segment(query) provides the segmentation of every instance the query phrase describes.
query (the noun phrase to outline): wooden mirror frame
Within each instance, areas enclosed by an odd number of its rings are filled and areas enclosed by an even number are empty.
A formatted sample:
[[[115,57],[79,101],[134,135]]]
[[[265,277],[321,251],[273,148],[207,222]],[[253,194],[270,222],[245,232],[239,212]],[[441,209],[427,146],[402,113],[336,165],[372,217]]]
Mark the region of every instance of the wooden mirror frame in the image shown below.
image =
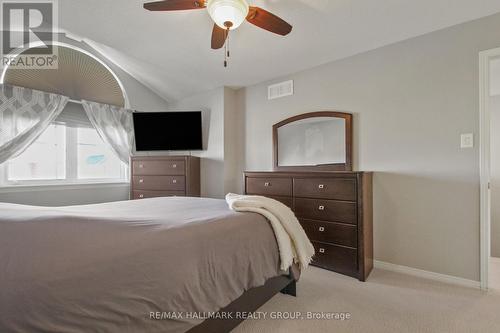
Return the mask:
[[[321,111],[319,112],[314,112],[302,114],[286,119],[274,125],[273,126],[273,163],[275,171],[352,171],[352,136],[353,138],[352,114],[333,111]],[[278,128],[297,121],[315,117],[328,117],[345,119],[346,127],[346,136],[345,140],[346,146],[346,162],[342,163],[328,164],[316,166],[279,166],[278,151]]]

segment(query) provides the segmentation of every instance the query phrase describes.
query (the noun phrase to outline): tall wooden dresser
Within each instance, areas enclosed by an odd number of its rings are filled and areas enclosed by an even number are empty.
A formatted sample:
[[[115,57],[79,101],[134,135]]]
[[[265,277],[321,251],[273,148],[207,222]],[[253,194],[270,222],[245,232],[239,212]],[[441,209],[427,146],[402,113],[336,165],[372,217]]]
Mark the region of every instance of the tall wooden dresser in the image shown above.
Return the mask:
[[[245,194],[261,195],[273,198],[280,201],[292,209],[315,247],[316,254],[313,260],[313,265],[357,278],[361,281],[365,281],[373,267],[372,189],[372,173],[368,172],[245,172]]]
[[[131,158],[131,176],[130,199],[138,199],[169,196],[200,196],[200,158],[192,156],[137,156]]]

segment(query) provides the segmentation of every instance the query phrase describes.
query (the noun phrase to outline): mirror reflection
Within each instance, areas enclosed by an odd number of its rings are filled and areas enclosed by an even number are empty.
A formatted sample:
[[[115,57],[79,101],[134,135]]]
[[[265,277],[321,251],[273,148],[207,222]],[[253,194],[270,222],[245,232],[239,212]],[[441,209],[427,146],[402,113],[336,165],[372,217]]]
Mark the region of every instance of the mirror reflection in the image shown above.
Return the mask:
[[[346,120],[342,118],[322,117],[314,117],[293,122],[285,125],[278,128],[278,166],[316,166],[334,164],[346,163]]]

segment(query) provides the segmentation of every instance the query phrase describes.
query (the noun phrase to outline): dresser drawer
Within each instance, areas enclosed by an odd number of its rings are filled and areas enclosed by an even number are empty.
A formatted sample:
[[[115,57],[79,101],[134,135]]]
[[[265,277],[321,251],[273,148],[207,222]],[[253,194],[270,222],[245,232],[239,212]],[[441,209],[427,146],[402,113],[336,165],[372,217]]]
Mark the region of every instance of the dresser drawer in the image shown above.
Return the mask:
[[[133,176],[132,178],[134,190],[153,190],[176,191],[185,191],[185,176]]]
[[[357,224],[357,203],[352,202],[317,199],[296,198],[294,204],[295,212],[298,217],[309,219],[353,224]]]
[[[183,191],[150,191],[140,190],[137,190],[133,191],[132,199],[141,199],[152,198],[161,197],[180,196],[185,196],[185,192]]]
[[[294,178],[293,185],[293,189],[295,197],[315,198],[330,199],[352,201],[356,200],[356,179],[314,178]]]
[[[311,264],[340,273],[355,276],[357,272],[357,250],[355,249],[318,242],[312,242],[315,249],[315,255]]]
[[[185,162],[180,160],[133,160],[132,163],[133,167],[134,175],[185,175]]]
[[[292,178],[275,178],[271,177],[267,178],[261,177],[246,177],[246,194],[277,196],[292,196]]]
[[[306,233],[311,240],[339,245],[347,246],[355,248],[357,247],[357,227],[353,225],[335,223],[331,223],[311,220],[301,219],[300,222]]]

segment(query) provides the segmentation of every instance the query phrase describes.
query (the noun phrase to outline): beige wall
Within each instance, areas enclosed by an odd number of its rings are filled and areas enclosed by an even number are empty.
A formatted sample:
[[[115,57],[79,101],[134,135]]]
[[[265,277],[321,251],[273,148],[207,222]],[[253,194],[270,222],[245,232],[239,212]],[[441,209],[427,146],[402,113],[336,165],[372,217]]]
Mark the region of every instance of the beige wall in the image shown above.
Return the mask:
[[[374,218],[375,256],[377,260],[475,280],[479,280],[479,148],[460,150],[460,133],[478,133],[478,51],[500,46],[500,15],[495,15],[385,47],[366,53],[245,89],[237,93],[242,96],[245,115],[245,169],[250,170],[268,170],[272,169],[271,138],[271,126],[282,119],[301,113],[322,110],[336,110],[354,113],[354,169],[375,171],[374,182]],[[267,84],[293,78],[295,82],[295,96],[267,101]]]
[[[495,257],[500,257],[500,95],[490,97],[491,123],[491,183],[491,255]]]
[[[243,184],[241,171],[243,167],[244,149],[243,135],[244,127],[244,118],[243,109],[239,107],[239,101],[237,91],[226,87],[224,91],[225,108],[224,117],[224,159],[225,189],[225,193],[233,192],[234,193],[242,193],[242,184]]]
[[[193,155],[201,157],[201,195],[205,197],[221,198],[225,196],[224,189],[224,92],[225,88],[221,88],[199,94],[179,101],[172,105],[169,110],[184,111],[194,111],[201,110],[203,113],[203,142],[204,150],[200,152],[192,152]],[[189,154],[190,152],[173,152],[170,154]]]
[[[192,154],[201,157],[201,195],[205,197],[224,198],[226,193],[239,191],[241,180],[241,162],[243,157],[241,140],[243,127],[241,109],[237,109],[237,93],[232,89],[224,87],[196,95],[179,101],[170,106],[170,110],[188,111],[193,110],[203,110],[203,122],[204,150],[200,152],[192,152]],[[169,154],[190,154],[190,152],[174,152]],[[158,154],[168,154],[164,152]]]

